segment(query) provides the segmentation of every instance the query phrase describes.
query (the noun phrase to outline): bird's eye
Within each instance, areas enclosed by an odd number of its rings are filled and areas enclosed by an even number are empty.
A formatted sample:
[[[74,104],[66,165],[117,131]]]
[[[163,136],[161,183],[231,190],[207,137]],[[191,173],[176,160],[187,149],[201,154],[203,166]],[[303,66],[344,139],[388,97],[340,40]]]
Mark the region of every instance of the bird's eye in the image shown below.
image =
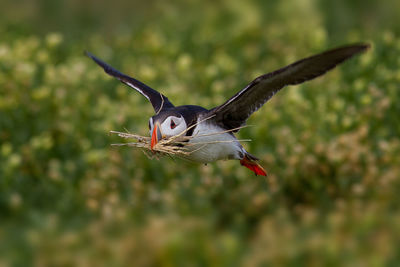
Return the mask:
[[[177,126],[176,125],[174,121],[172,119],[171,121],[170,128],[173,129]]]

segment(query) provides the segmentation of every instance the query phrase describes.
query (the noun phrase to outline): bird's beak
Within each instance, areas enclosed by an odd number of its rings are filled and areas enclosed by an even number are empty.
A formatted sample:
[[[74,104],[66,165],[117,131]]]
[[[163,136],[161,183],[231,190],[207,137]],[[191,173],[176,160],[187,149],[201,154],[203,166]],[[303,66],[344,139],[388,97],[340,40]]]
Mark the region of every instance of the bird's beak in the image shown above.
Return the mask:
[[[153,147],[162,139],[162,134],[161,132],[159,123],[155,123],[154,126],[153,131],[151,137],[151,148],[153,151]]]

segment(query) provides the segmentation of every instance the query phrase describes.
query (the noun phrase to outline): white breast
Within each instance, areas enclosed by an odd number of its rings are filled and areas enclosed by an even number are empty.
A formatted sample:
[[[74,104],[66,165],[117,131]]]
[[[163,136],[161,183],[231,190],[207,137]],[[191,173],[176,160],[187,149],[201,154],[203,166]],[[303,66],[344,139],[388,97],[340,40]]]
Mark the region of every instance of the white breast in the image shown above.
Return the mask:
[[[191,150],[191,154],[186,158],[193,161],[205,163],[212,162],[217,160],[236,159],[242,159],[245,152],[244,148],[240,144],[236,138],[230,133],[222,133],[227,130],[222,128],[208,122],[202,122],[197,125],[194,130],[192,136],[187,147]]]

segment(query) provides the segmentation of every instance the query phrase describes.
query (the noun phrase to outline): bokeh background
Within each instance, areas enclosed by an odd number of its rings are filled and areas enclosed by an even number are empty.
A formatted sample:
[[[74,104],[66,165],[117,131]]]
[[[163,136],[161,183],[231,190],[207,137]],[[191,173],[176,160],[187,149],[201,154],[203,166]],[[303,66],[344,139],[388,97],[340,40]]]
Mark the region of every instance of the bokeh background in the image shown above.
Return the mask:
[[[397,266],[400,262],[400,21],[400,1],[346,0],[229,1],[225,0],[138,1],[74,0],[69,1],[37,0],[3,1],[0,10],[0,266],[265,266],[274,265],[307,266]],[[269,173],[268,177],[256,177],[236,161],[218,162],[205,166],[172,159],[150,160],[138,149],[109,147],[122,140],[108,134],[110,130],[128,131],[148,135],[147,120],[154,112],[143,96],[108,76],[82,53],[86,49],[118,68],[166,94],[176,105],[193,104],[211,108],[221,103],[257,76],[309,55],[340,45],[360,41],[372,43],[372,49],[319,79],[281,91],[247,122],[252,126],[241,131],[238,137],[254,139],[244,146],[259,158]]]

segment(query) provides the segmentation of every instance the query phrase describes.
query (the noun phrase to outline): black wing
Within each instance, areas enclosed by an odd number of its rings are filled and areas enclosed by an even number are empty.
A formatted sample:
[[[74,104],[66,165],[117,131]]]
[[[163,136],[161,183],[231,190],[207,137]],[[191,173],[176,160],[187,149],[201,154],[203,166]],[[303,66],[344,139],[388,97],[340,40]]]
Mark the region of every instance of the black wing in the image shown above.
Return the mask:
[[[120,72],[85,50],[86,55],[91,58],[99,65],[103,68],[106,73],[116,78],[125,84],[133,88],[147,98],[151,103],[156,113],[163,109],[168,108],[174,107],[174,105],[169,101],[167,97],[139,81]]]
[[[303,59],[285,67],[261,76],[257,78],[223,104],[210,110],[209,116],[216,115],[213,119],[219,125],[227,129],[233,129],[244,125],[249,116],[256,111],[276,93],[285,86],[290,85],[295,85],[315,78],[323,74],[332,69],[337,65],[357,54],[369,48],[369,44],[355,44],[334,49]]]

